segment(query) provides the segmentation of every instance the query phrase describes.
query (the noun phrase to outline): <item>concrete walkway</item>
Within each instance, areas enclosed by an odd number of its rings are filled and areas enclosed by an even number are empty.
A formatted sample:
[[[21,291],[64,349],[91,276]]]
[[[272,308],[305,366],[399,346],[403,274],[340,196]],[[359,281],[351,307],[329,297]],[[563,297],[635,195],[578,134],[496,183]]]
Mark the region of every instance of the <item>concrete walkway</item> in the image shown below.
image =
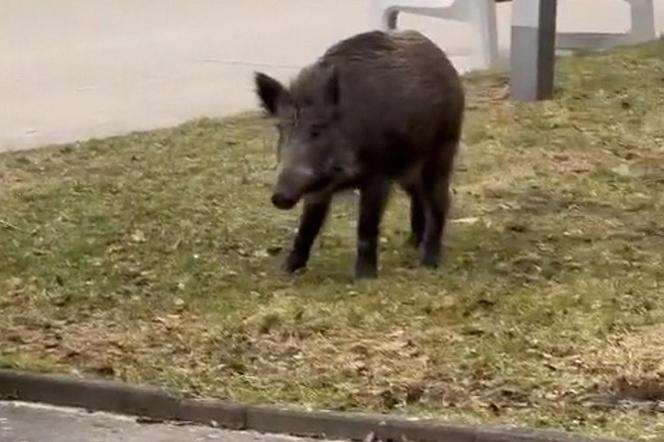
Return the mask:
[[[48,143],[58,143],[171,125],[200,116],[221,116],[256,108],[251,79],[253,70],[262,69],[285,80],[316,57],[328,46],[341,38],[367,29],[368,0],[114,0],[1,0],[0,5],[0,150],[33,147]],[[619,31],[627,27],[627,5],[618,0],[560,0],[560,26],[562,30]],[[468,68],[469,30],[462,24],[405,15],[401,26],[421,29],[450,53],[460,71]],[[505,52],[509,45],[510,4],[500,4],[499,9],[500,46]],[[658,23],[664,22],[664,5],[658,4]]]
[[[179,442],[187,441],[196,442],[214,441],[221,442],[315,442],[310,440],[281,436],[270,436],[254,433],[232,432],[197,426],[179,426],[160,424],[138,424],[134,418],[100,413],[88,413],[84,411],[27,404],[0,402],[0,441],[5,442]]]

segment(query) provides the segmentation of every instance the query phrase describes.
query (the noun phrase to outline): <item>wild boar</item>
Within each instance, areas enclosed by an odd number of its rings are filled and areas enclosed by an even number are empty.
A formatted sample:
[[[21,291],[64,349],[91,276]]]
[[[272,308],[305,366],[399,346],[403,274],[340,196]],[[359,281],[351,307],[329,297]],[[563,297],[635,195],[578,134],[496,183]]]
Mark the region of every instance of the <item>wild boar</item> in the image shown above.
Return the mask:
[[[393,182],[398,183],[410,197],[410,244],[421,249],[421,264],[431,268],[438,268],[441,258],[442,238],[450,204],[450,181],[462,130],[466,95],[459,74],[442,50],[418,31],[370,32],[359,33],[332,46],[314,63],[304,68],[288,87],[264,73],[256,72],[254,78],[257,97],[268,116],[275,118],[278,131],[278,155],[280,172],[270,201],[279,209],[289,210],[303,199],[303,209],[294,243],[284,263],[285,271],[290,272],[306,267],[312,245],[325,221],[333,196],[340,191],[357,188],[360,194],[355,273],[356,278],[373,278],[377,277],[379,232],[382,218]]]

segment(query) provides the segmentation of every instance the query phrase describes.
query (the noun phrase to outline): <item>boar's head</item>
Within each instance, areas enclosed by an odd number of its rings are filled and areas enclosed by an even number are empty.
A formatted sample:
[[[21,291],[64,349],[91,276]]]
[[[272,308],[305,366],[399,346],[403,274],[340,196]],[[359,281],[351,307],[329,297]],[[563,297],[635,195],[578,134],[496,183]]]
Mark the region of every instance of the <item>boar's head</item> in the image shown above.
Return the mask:
[[[334,66],[318,64],[305,69],[291,85],[288,89],[275,79],[263,73],[255,73],[256,93],[265,111],[276,119],[279,136],[277,149],[280,169],[271,200],[276,207],[285,210],[290,209],[296,205],[301,198],[311,195],[328,195],[337,190],[348,185],[355,177],[357,160],[341,124],[339,75]]]

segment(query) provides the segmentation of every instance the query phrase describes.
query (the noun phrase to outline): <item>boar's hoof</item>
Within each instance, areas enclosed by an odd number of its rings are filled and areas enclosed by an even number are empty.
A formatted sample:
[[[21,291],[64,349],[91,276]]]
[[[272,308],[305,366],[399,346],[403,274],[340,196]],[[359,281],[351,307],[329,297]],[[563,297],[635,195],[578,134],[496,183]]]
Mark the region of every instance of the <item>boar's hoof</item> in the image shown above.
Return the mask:
[[[436,269],[439,267],[440,257],[438,254],[431,253],[427,253],[425,252],[422,256],[421,262],[424,267],[431,269]]]
[[[411,233],[407,241],[407,244],[411,247],[415,249],[418,249],[421,244],[422,240],[422,239],[421,235]]]
[[[284,271],[290,274],[294,273],[305,268],[307,263],[307,259],[294,252],[291,252],[283,263],[282,267]]]
[[[357,264],[355,270],[355,279],[374,279],[378,276],[376,266]]]

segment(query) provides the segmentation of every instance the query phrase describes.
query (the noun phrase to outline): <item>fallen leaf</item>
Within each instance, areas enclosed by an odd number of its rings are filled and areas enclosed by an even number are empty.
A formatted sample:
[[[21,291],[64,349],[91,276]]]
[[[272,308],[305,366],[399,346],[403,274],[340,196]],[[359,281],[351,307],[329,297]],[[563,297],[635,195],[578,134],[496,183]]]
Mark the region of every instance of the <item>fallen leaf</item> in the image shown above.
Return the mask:
[[[463,218],[452,220],[452,223],[459,224],[472,225],[477,224],[480,220],[479,218],[475,217],[466,217],[468,218]]]
[[[621,164],[621,165],[611,169],[611,171],[618,175],[623,177],[627,177],[632,175],[632,173],[628,164]]]
[[[132,241],[136,242],[137,243],[143,243],[146,241],[145,234],[140,230],[136,230],[131,236]]]
[[[175,306],[179,308],[180,309],[184,308],[185,304],[185,301],[181,298],[175,298],[173,302]]]

